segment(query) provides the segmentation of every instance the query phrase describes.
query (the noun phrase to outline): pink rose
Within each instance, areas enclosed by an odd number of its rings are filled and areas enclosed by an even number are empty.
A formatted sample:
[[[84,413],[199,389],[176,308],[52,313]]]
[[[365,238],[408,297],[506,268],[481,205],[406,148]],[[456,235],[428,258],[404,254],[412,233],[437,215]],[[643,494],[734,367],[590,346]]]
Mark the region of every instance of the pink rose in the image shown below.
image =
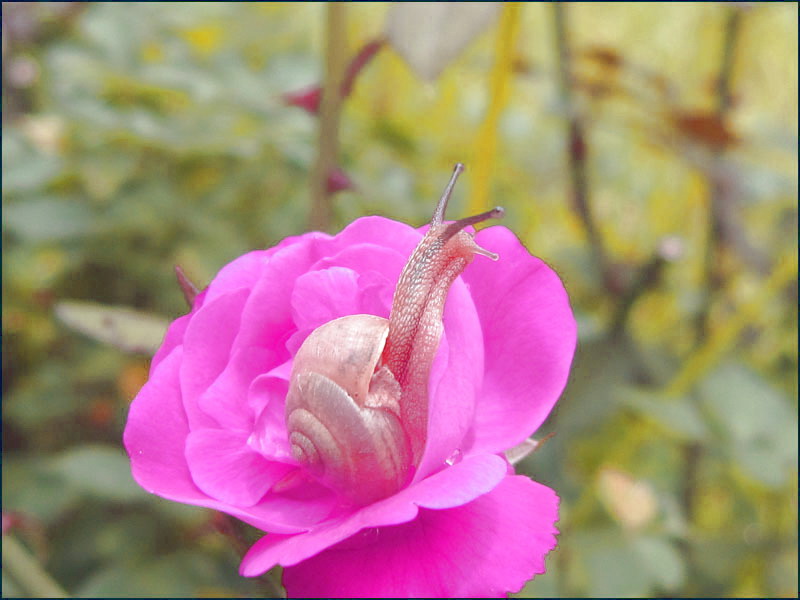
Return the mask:
[[[194,302],[191,312],[173,322],[152,362],[150,378],[132,404],[124,436],[135,480],[144,488],[165,498],[226,512],[268,533],[249,550],[239,569],[244,576],[260,575],[278,563],[285,567],[283,581],[289,596],[498,596],[517,591],[536,574],[545,572],[544,557],[555,545],[558,498],[553,490],[515,473],[502,453],[529,437],[547,417],[565,385],[576,342],[576,326],[562,282],[548,266],[528,253],[510,230],[498,225],[478,232],[475,242],[501,256],[497,263],[478,256],[450,289],[444,312],[444,333],[430,374],[427,443],[414,479],[396,494],[357,508],[302,472],[289,448],[284,412],[292,359],[304,339],[319,326],[341,316],[364,313],[387,317],[400,271],[425,232],[381,217],[360,218],[334,237],[316,232],[286,239],[268,250],[250,252],[225,266]]]

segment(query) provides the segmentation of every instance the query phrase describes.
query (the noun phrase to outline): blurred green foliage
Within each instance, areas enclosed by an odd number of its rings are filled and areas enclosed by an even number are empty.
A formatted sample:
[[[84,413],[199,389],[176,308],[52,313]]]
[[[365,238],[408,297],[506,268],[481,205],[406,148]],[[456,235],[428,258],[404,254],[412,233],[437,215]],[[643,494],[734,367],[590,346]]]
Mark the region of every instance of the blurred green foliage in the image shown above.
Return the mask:
[[[594,595],[797,596],[797,4],[568,4],[569,79],[561,88],[553,7],[527,4],[519,11],[510,92],[494,133],[498,158],[491,163],[491,202],[507,207],[506,225],[562,274],[578,318],[580,341],[570,384],[541,434],[557,434],[518,467],[562,496],[559,548],[548,557],[548,571],[524,588],[522,596]],[[178,263],[201,285],[233,257],[306,230],[313,163],[317,152],[317,117],[284,103],[281,96],[321,81],[324,5],[212,3],[3,3],[3,521],[60,586],[78,596],[246,596],[270,593],[269,582],[237,576],[239,544],[258,535],[210,513],[151,497],[132,482],[120,439],[129,403],[147,377],[147,354],[114,349],[67,329],[66,322],[99,339],[97,315],[76,300],[131,308],[174,319],[186,309],[171,266]],[[362,214],[379,214],[422,225],[453,163],[487,156],[475,142],[491,93],[495,28],[489,28],[431,83],[422,83],[389,47],[364,68],[342,110],[340,163],[355,185],[333,196],[333,232]],[[348,55],[381,34],[387,6],[357,3],[347,12]],[[571,199],[575,159],[582,157],[590,222]],[[6,567],[4,549],[3,596],[27,593]],[[579,114],[583,148],[569,145],[568,125]],[[586,224],[596,227],[607,261],[600,262]],[[450,211],[465,214],[463,190]]]

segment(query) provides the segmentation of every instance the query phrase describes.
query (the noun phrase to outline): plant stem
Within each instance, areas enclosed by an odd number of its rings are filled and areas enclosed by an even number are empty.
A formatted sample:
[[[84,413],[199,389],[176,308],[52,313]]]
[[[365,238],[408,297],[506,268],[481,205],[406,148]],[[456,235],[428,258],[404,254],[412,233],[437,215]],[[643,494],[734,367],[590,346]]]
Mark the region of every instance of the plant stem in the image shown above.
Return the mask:
[[[630,284],[616,307],[610,330],[611,337],[618,337],[623,334],[631,311],[636,302],[648,291],[658,285],[665,267],[669,263],[679,260],[684,255],[684,244],[680,237],[666,236],[660,240],[650,259],[640,268],[632,284]]]
[[[65,598],[69,597],[65,590],[48,574],[36,559],[14,536],[7,534],[3,536],[2,564],[3,569],[19,587],[31,597],[52,597]]]
[[[499,120],[510,96],[510,88],[513,76],[514,49],[519,30],[521,6],[516,2],[508,2],[503,7],[497,33],[495,55],[495,63],[490,75],[489,90],[490,96],[486,114],[477,135],[475,158],[475,164],[469,172],[472,183],[472,191],[469,203],[469,214],[479,213],[489,206],[490,184],[497,153],[497,132]]]
[[[328,176],[338,164],[339,146],[339,123],[342,101],[341,92],[346,66],[346,5],[342,2],[330,2],[325,5],[326,17],[325,52],[326,61],[319,115],[318,144],[316,161],[313,169],[311,187],[311,211],[309,217],[309,228],[316,230],[326,230],[331,226],[332,214],[331,194],[328,187]]]
[[[573,206],[585,230],[595,263],[603,278],[607,289],[611,283],[606,250],[591,209],[587,173],[587,146],[585,129],[574,102],[572,92],[572,80],[567,18],[568,7],[565,3],[555,2],[553,8],[561,103],[566,111],[569,125],[568,152],[569,173],[571,182]]]
[[[695,330],[696,344],[701,344],[708,333],[709,319],[712,305],[717,292],[723,285],[722,274],[718,271],[717,263],[723,243],[724,214],[727,205],[731,200],[727,190],[723,165],[723,148],[714,153],[711,169],[707,175],[710,183],[708,226],[704,262],[704,276],[706,288],[703,306],[696,319]],[[716,87],[717,97],[716,115],[723,122],[732,104],[731,81],[742,11],[737,7],[730,7],[728,13],[724,33],[721,65]]]
[[[708,174],[710,190],[707,221],[708,227],[704,261],[705,294],[703,305],[695,320],[695,347],[700,349],[673,381],[668,391],[677,394],[688,392],[692,383],[708,369],[715,356],[720,345],[726,346],[731,342],[730,335],[737,335],[739,327],[726,326],[721,335],[708,339],[711,310],[718,291],[723,285],[723,276],[718,267],[718,261],[723,245],[724,216],[731,201],[724,168],[724,147],[714,152]],[[722,124],[732,104],[731,81],[742,11],[737,7],[729,7],[725,25],[720,69],[716,87],[717,97],[716,115]],[[691,527],[695,520],[697,491],[699,486],[699,466],[704,454],[704,447],[696,441],[683,445],[683,485],[681,491],[681,501],[686,520]],[[748,314],[749,310],[741,310],[739,317]],[[683,550],[692,551],[686,541]]]
[[[220,533],[230,540],[236,552],[243,558],[252,544],[246,540],[245,532],[247,525],[235,518],[223,513],[217,513],[216,517],[215,526]],[[263,583],[265,592],[269,598],[286,598],[281,582],[280,574],[277,571],[280,567],[274,567],[257,578]]]

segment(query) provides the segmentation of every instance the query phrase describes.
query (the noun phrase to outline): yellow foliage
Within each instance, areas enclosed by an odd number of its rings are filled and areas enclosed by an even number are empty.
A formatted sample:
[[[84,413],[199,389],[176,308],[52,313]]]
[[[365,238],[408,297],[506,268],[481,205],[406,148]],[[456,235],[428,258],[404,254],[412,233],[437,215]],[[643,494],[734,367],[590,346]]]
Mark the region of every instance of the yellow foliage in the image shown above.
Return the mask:
[[[772,300],[772,297],[797,277],[797,255],[788,256],[774,268],[772,273],[753,297],[741,306],[733,317],[718,325],[704,344],[691,356],[685,361],[684,366],[668,387],[666,393],[677,396],[682,395],[721,358],[724,353],[729,350],[745,327],[759,322],[768,302]]]
[[[198,55],[202,56],[206,56],[212,53],[219,48],[223,40],[223,32],[220,26],[209,24],[184,30],[180,32],[181,37],[187,41]]]
[[[733,498],[730,490],[719,486],[711,486],[707,485],[700,489],[695,502],[696,510],[696,520],[698,527],[705,531],[713,532],[725,530],[730,524],[733,508]]]
[[[193,169],[187,177],[183,181],[184,187],[190,197],[196,197],[208,190],[220,180],[222,175],[220,169],[205,165],[201,167]]]
[[[164,61],[164,53],[163,48],[160,44],[153,42],[144,43],[141,49],[141,58],[143,62],[150,63],[158,63]]]
[[[485,117],[478,131],[475,143],[474,166],[469,177],[472,183],[472,188],[469,206],[469,213],[478,213],[489,207],[490,186],[496,158],[498,142],[498,122],[510,96],[510,89],[512,82],[515,45],[520,23],[520,4],[512,2],[504,5],[497,33],[495,65],[490,75],[489,92],[489,103]]]

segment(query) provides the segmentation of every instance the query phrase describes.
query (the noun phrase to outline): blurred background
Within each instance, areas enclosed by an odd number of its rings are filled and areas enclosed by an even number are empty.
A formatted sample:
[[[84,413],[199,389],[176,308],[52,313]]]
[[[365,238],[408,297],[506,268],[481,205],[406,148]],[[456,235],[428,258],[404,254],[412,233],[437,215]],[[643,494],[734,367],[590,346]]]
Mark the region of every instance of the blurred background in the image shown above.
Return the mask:
[[[493,5],[222,3],[2,3],[2,22],[2,390],[3,595],[159,596],[255,596],[277,594],[275,574],[254,581],[236,575],[241,550],[259,533],[208,511],[151,497],[133,483],[121,440],[129,403],[147,378],[148,362],[168,322],[187,311],[172,265],[203,287],[225,263],[246,252],[312,229],[336,232],[360,215],[379,214],[415,225],[425,224],[455,162],[468,165],[448,214],[456,218],[500,203],[508,211],[504,224],[561,274],[579,322],[579,345],[569,386],[539,436],[556,434],[517,468],[558,491],[562,499],[559,546],[547,559],[548,572],[529,583],[519,596],[798,596],[797,286],[798,8],[796,3],[513,4]]]

